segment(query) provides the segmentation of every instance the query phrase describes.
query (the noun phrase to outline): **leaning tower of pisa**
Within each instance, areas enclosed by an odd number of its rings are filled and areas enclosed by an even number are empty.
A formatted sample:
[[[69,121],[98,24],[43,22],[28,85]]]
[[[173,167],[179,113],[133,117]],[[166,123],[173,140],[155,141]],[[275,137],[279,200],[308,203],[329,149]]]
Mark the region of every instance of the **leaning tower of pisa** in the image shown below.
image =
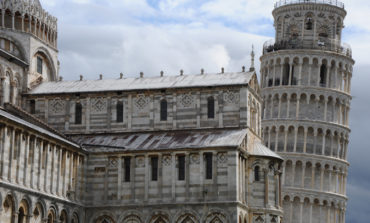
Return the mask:
[[[283,194],[284,222],[297,223],[345,223],[346,198],[346,184],[348,165],[347,159],[348,139],[350,131],[348,124],[351,96],[351,80],[354,61],[352,57],[350,47],[342,42],[343,21],[346,15],[344,4],[335,0],[284,0],[276,3],[273,11],[274,23],[276,34],[274,40],[265,43],[261,60],[261,84],[264,101],[263,128],[264,142],[270,149],[277,152],[285,158],[283,182]]]

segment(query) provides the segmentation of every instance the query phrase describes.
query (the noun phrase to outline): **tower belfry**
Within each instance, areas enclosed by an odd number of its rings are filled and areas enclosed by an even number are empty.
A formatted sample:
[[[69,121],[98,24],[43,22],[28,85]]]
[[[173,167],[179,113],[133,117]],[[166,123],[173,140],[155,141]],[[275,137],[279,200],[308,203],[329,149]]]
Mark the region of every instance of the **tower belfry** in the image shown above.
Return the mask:
[[[346,183],[348,170],[347,153],[349,130],[348,121],[351,97],[351,81],[354,62],[350,47],[342,42],[343,21],[346,15],[344,4],[338,1],[318,0],[297,0],[293,1],[280,1],[276,3],[273,12],[276,35],[274,40],[265,43],[261,60],[261,87],[264,100],[264,111],[262,125],[265,145],[285,158],[283,182],[283,197],[284,222],[294,223],[299,222],[345,222],[346,198]]]

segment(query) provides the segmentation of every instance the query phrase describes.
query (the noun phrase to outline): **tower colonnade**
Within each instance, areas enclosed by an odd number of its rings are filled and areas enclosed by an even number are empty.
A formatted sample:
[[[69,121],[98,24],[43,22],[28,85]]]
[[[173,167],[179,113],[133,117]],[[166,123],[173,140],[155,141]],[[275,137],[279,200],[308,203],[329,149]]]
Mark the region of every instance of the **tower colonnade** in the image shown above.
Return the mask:
[[[342,92],[347,94],[351,94],[351,81],[353,70],[352,61],[348,61],[347,55],[351,56],[353,53],[348,53],[344,54],[336,52],[335,54],[331,53],[321,52],[318,50],[311,50],[313,55],[304,54],[306,50],[286,50],[294,54],[283,55],[279,52],[264,53],[265,60],[261,64],[261,86],[265,88],[287,86],[301,86],[321,88],[327,88]],[[349,48],[347,52],[351,52]]]
[[[348,133],[344,130],[340,131],[340,127],[337,127],[328,125],[327,127],[316,125],[309,125],[313,123],[307,122],[308,123],[301,122],[299,126],[291,124],[279,124],[268,122],[272,124],[264,129],[263,134],[265,145],[273,151],[278,152],[291,153],[310,154],[322,156],[327,156],[345,161],[347,158],[347,154],[349,139]]]
[[[2,29],[6,28],[11,30],[29,33],[41,40],[49,46],[57,49],[57,19],[51,15],[42,8],[40,3],[36,0],[30,1],[23,0],[19,1],[11,0],[0,0],[0,26]]]
[[[327,122],[347,127],[349,126],[350,96],[336,93],[325,92],[315,89],[308,89],[301,93],[299,88],[291,88],[286,90],[282,89],[276,89],[272,91],[266,90],[263,96],[264,100],[264,109],[263,118],[267,120],[280,119],[303,119]]]
[[[262,124],[263,142],[271,150],[276,152],[284,158],[282,184],[282,192],[284,216],[284,221],[290,223],[317,223],[321,222],[336,223],[345,223],[346,193],[346,184],[349,165],[347,161],[349,132],[349,117],[351,97],[351,81],[354,63],[351,50],[347,44],[341,43],[343,24],[346,13],[343,3],[323,0],[317,1],[293,1],[280,1],[276,3],[273,11],[276,40],[265,43],[261,60],[261,92],[263,100],[263,119]]]

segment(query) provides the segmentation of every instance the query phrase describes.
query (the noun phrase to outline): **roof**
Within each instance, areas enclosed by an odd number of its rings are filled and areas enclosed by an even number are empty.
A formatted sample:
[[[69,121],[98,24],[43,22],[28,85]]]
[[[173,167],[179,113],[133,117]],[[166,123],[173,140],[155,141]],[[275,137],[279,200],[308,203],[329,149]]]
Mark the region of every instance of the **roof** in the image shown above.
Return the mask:
[[[270,157],[282,160],[284,159],[276,153],[272,151],[261,143],[262,142],[255,142],[254,147],[248,149],[249,153],[254,156],[266,157]]]
[[[43,83],[31,91],[30,94],[52,94],[75,93],[100,92],[117,91],[149,90],[156,89],[183,88],[205,87],[216,86],[247,85],[255,72],[239,72],[240,73],[205,74],[173,76],[154,77],[132,78],[112,79],[102,80],[91,80],[71,81],[49,82]]]
[[[62,135],[47,129],[40,124],[41,125],[37,125],[33,123],[29,122],[25,120],[21,117],[17,117],[17,116],[10,113],[6,111],[2,108],[0,106],[0,118],[4,118],[12,121],[24,126],[32,129],[42,134],[46,135],[55,139],[61,141],[74,147],[76,147],[80,148],[80,146],[72,141],[68,139]]]
[[[158,132],[144,133],[126,133],[114,135],[86,135],[72,136],[73,140],[79,143],[86,148],[90,148],[89,151],[102,152],[125,151],[129,152],[136,151],[149,151],[168,150],[200,148],[232,147],[236,147],[240,146],[247,133],[247,129],[237,130],[225,130],[179,131]]]

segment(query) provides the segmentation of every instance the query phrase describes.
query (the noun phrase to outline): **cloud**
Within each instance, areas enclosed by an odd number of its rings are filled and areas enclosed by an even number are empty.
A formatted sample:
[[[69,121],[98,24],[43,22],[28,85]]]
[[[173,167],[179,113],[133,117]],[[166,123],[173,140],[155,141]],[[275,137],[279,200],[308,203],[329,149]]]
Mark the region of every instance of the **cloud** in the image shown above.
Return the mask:
[[[100,72],[111,78],[122,72],[129,76],[136,76],[142,71],[149,76],[158,75],[161,70],[165,71],[168,75],[177,75],[180,69],[184,69],[185,73],[199,73],[202,67],[208,72],[219,72],[222,67],[230,71],[241,70],[241,66],[249,66],[249,53],[253,42],[257,47],[261,45],[267,37],[248,34],[223,27],[215,27],[211,29],[189,25],[189,26],[178,25],[174,26],[170,25],[161,26],[145,25],[140,26],[91,26],[71,25],[64,28],[66,32],[61,35],[60,49],[61,73],[65,79],[77,79],[79,74],[93,74],[96,78]],[[257,51],[262,51],[260,46]],[[81,31],[85,35],[80,35]]]

